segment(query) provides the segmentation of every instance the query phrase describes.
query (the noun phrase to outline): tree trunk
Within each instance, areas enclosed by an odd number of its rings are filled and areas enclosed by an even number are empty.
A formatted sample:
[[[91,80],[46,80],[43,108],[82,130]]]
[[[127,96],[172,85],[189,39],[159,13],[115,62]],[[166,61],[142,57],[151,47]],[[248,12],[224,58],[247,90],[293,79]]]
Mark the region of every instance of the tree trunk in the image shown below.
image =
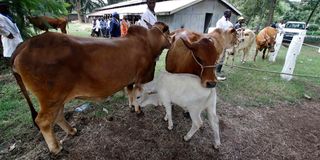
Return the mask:
[[[308,21],[307,19],[306,26],[307,26],[314,12],[318,6],[318,5],[320,1],[318,1],[316,5],[314,7],[312,11],[309,16]]]
[[[276,5],[276,1],[278,0],[270,0],[270,4],[271,2],[270,6],[268,15],[269,15],[268,19],[265,24],[265,28],[267,26],[270,26],[271,22],[272,24],[274,12]]]
[[[79,24],[80,23],[84,23],[82,22],[81,13],[81,0],[77,0],[76,3],[76,10],[78,17]]]

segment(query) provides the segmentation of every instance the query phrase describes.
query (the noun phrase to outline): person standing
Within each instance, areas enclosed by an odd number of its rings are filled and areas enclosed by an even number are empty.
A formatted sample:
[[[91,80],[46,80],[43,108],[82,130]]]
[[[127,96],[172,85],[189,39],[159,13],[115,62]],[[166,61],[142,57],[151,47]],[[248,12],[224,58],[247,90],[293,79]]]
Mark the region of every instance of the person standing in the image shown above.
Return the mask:
[[[155,24],[157,21],[157,17],[154,10],[156,5],[156,0],[147,0],[147,7],[148,7],[146,11],[142,14],[141,18],[140,25],[146,28],[151,28],[151,26]]]
[[[119,14],[116,12],[115,11],[112,15],[112,18],[110,24],[110,38],[116,37],[120,37],[121,36],[121,32],[119,18]]]
[[[21,37],[20,32],[16,24],[13,20],[9,13],[8,4],[3,2],[0,2],[0,33],[3,46],[3,57],[7,60],[5,61],[9,62],[10,58],[18,45],[20,43],[23,41]]]
[[[243,17],[239,17],[237,23],[236,23],[234,28],[236,29],[243,28],[244,27],[245,19]]]
[[[127,34],[128,30],[128,24],[126,20],[126,19],[125,15],[121,21],[121,37],[123,37]]]
[[[216,28],[220,28],[224,30],[225,32],[228,29],[233,27],[233,25],[230,21],[231,15],[231,10],[226,10],[225,12],[224,10],[224,15],[218,20],[216,24]],[[227,48],[224,48],[223,53],[222,53],[220,58],[218,62],[218,64],[216,68],[217,75],[217,79],[221,81],[225,80],[226,78],[221,72],[223,65],[225,57],[225,49]]]
[[[101,33],[103,37],[107,37],[107,23],[104,18],[102,18],[100,19]]]
[[[282,20],[277,24],[277,28],[280,34],[280,35],[284,33],[284,29],[285,25],[284,20]]]

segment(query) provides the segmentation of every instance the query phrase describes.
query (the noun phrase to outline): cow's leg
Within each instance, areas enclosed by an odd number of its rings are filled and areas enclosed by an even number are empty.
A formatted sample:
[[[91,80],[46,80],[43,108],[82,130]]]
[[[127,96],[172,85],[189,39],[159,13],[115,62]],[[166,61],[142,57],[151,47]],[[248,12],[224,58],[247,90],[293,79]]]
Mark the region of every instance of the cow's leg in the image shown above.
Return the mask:
[[[232,69],[234,65],[234,59],[235,55],[236,54],[232,55]]]
[[[265,50],[267,50],[266,53],[265,58],[268,58],[270,50],[269,48],[267,49]]]
[[[132,105],[134,95],[133,94],[133,86],[134,88],[133,84],[131,84],[127,86],[128,98],[129,105],[131,112],[134,112],[135,110],[133,104]]]
[[[140,93],[142,89],[140,85],[135,85],[132,92],[132,104],[134,107],[135,111],[137,114],[138,115],[143,115],[143,113],[140,106],[137,102],[137,95],[139,95],[139,91]]]
[[[66,34],[66,30],[62,28],[60,29],[62,33]]]
[[[256,61],[256,57],[258,53],[258,49],[257,47],[256,52],[254,56],[254,63]]]
[[[248,49],[246,48],[243,49],[242,63],[245,63],[247,58]]]
[[[264,48],[263,51],[262,59],[265,59],[266,58],[266,54],[265,56],[267,48]]]
[[[68,134],[66,135],[75,135],[77,131],[77,129],[76,128],[72,128],[68,122],[66,120],[64,116],[64,109],[65,108],[61,107],[59,112],[58,115],[56,123]],[[60,142],[62,143],[64,140],[64,139]]]
[[[187,141],[189,141],[196,131],[200,128],[202,123],[201,119],[200,115],[201,116],[200,112],[202,111],[198,110],[192,110],[194,111],[190,111],[190,115],[192,120],[192,126],[188,133],[184,136],[184,140]]]
[[[40,101],[40,104],[41,108],[39,113],[36,119],[36,122],[39,127],[42,134],[47,144],[50,151],[51,152],[55,154],[58,154],[62,149],[62,147],[60,143],[58,142],[53,130],[54,124],[57,118],[59,110],[59,107],[63,107],[60,105],[61,106],[53,105],[49,105]]]
[[[166,103],[164,104],[163,104],[166,110],[166,114],[164,118],[165,121],[168,121],[168,129],[171,130],[173,129],[172,113],[172,107],[171,103]]]
[[[61,30],[62,33],[67,34],[66,27],[67,26],[61,26],[60,30]]]
[[[207,109],[209,122],[213,131],[214,135],[214,148],[217,149],[218,149],[221,144],[220,140],[219,127],[219,121],[218,117],[216,113],[216,94],[214,94],[213,97],[213,105],[208,107]]]

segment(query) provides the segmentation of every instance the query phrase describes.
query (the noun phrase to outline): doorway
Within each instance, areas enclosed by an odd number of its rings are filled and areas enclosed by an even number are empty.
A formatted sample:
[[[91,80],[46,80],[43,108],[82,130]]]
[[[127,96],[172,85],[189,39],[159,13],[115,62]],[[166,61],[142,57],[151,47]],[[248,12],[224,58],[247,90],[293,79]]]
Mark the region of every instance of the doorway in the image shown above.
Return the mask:
[[[206,33],[208,32],[208,29],[211,24],[211,20],[212,20],[213,13],[206,13],[205,18],[204,28],[203,32]]]

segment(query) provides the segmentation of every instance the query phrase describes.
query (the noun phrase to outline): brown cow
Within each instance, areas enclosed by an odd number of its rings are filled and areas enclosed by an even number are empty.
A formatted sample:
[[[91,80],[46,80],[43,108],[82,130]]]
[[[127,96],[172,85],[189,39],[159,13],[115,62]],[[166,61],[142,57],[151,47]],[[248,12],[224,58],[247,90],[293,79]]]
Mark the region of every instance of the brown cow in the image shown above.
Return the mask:
[[[60,28],[61,32],[66,34],[67,33],[66,28],[68,22],[66,18],[55,18],[44,16],[36,16],[32,17],[28,16],[27,17],[30,23],[34,25],[36,27],[47,32],[51,28],[57,29]]]
[[[74,135],[77,130],[71,127],[65,119],[63,112],[65,103],[75,98],[96,99],[101,99],[111,95],[127,86],[133,84],[138,88],[141,84],[153,80],[156,58],[161,54],[163,49],[170,47],[169,34],[169,29],[167,25],[158,21],[149,31],[141,26],[131,26],[126,37],[111,39],[101,39],[83,38],[65,35],[52,32],[48,32],[29,39],[20,45],[16,50],[13,59],[13,72],[21,89],[28,102],[31,109],[34,121],[40,129],[51,152],[56,154],[60,152],[62,148],[55,135],[53,129],[54,124],[57,123],[67,134]],[[40,105],[40,111],[38,115],[35,111],[25,89],[25,87],[31,91],[36,97]]]
[[[258,51],[262,51],[263,49],[263,53],[262,58],[265,59],[270,51],[273,52],[274,52],[274,46],[276,42],[277,31],[278,30],[272,27],[265,27],[264,29],[260,31],[256,37],[256,53],[254,57],[254,62],[256,59],[256,57],[258,53]],[[265,53],[267,49],[268,49],[267,55],[266,53]]]
[[[166,58],[166,71],[173,73],[188,73],[192,74],[197,75],[201,78],[201,82],[204,87],[210,88],[214,87],[217,82],[214,69],[216,64],[217,60],[225,47],[231,47],[236,43],[237,39],[236,32],[234,29],[230,29],[224,32],[220,29],[216,29],[212,32],[205,35],[197,33],[182,29],[174,31],[173,43],[171,47],[168,52]],[[188,45],[188,41],[195,47],[189,47],[192,45]],[[206,43],[209,39],[210,43]]]

